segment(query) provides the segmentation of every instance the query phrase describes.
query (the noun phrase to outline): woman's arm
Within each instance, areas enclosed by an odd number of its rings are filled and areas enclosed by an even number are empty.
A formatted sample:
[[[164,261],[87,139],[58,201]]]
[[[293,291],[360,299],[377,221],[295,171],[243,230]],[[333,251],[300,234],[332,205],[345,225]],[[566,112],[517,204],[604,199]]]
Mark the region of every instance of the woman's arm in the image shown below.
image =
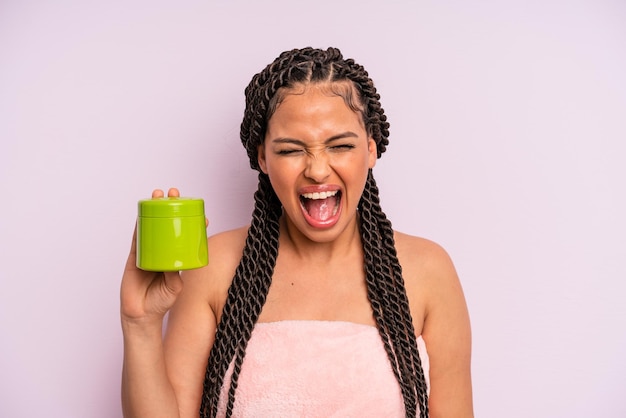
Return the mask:
[[[136,252],[136,230],[121,285],[120,311],[124,342],[124,358],[122,374],[122,407],[125,418],[146,417],[178,417],[178,408],[173,389],[167,377],[162,342],[163,318],[183,287],[178,273],[153,273],[140,270],[135,266]]]
[[[163,321],[150,320],[138,321],[123,320],[124,342],[124,362],[122,386],[123,411],[126,418],[135,417],[198,417],[204,377],[209,352],[213,342],[215,330],[215,316],[207,301],[205,268],[183,273],[184,285],[169,313],[165,338],[162,338]]]
[[[170,311],[168,319],[167,329],[164,340],[164,350],[167,373],[175,393],[181,418],[197,418],[199,413],[204,380],[209,353],[214,341],[216,326],[216,318],[207,298],[209,294],[208,286],[209,278],[215,277],[208,272],[208,268],[183,272],[185,286],[176,303]]]
[[[161,323],[151,323],[139,324],[123,321],[124,345],[124,361],[122,375],[122,406],[124,418],[155,417],[164,417],[173,418],[178,417],[178,406],[175,394],[167,376],[161,338]]]
[[[429,241],[413,237],[402,236],[397,239],[400,243],[398,251],[404,274],[416,331],[421,334],[426,344],[430,365],[430,384],[429,409],[431,418],[473,418],[473,406],[471,376],[471,334],[469,316],[463,291],[454,266],[445,250],[436,244]]]
[[[120,296],[120,311],[124,342],[124,359],[122,375],[122,408],[125,417],[165,417],[169,418],[198,416],[199,406],[193,413],[189,412],[189,399],[193,398],[187,387],[181,387],[172,377],[172,362],[178,369],[176,373],[197,374],[205,369],[201,361],[206,362],[212,341],[211,336],[215,326],[215,318],[207,302],[207,289],[198,289],[199,280],[193,280],[195,276],[206,274],[206,268],[185,274],[185,285],[179,273],[163,273],[142,271],[136,267],[136,229],[122,280]],[[168,326],[173,329],[164,345],[162,333],[165,315],[173,308],[170,314],[177,312],[175,323]],[[155,190],[152,197],[163,197],[163,191]],[[178,190],[170,189],[168,196],[179,196]],[[172,349],[168,350],[167,340],[171,341]],[[189,352],[197,352],[196,356],[189,356]],[[181,330],[176,323],[184,324]],[[198,382],[196,378],[190,385]],[[180,339],[183,343],[175,343]]]

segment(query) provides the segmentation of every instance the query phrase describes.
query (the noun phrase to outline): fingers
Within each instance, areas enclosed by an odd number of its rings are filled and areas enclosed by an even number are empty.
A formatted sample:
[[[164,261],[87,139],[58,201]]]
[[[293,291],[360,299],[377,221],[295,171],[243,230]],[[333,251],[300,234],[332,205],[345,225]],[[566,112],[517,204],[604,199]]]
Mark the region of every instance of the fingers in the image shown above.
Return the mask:
[[[156,199],[157,198],[161,198],[165,196],[164,191],[160,189],[154,189],[152,193],[152,198]],[[180,193],[178,189],[176,188],[170,188],[168,191],[167,196],[170,197],[180,197]]]

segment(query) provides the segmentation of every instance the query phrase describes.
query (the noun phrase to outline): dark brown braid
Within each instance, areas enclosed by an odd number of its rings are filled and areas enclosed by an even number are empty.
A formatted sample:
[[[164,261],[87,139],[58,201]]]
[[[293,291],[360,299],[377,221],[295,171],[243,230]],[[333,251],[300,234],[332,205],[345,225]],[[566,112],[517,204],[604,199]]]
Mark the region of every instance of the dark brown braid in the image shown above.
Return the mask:
[[[232,282],[217,330],[214,344],[210,354],[208,367],[206,372],[201,410],[201,417],[216,417],[219,396],[226,371],[232,359],[236,354],[235,369],[232,376],[228,402],[229,416],[232,409],[237,381],[247,342],[260,313],[270,285],[278,249],[279,219],[282,212],[280,203],[272,188],[267,175],[260,173],[258,190],[255,194],[255,207],[251,224],[242,257]]]
[[[226,416],[232,415],[237,384],[247,344],[266,299],[270,286],[278,251],[279,219],[282,213],[282,206],[271,186],[268,176],[261,172],[258,163],[258,146],[264,142],[267,123],[287,90],[301,85],[331,82],[331,90],[342,97],[352,109],[361,113],[366,129],[377,145],[377,156],[380,157],[388,145],[389,127],[375,87],[366,70],[351,59],[345,59],[336,47],[325,50],[303,48],[284,52],[262,71],[254,76],[245,91],[246,105],[240,136],[249,157],[251,167],[259,171],[259,186],[255,196],[255,207],[243,254],[229,290],[207,366],[200,417],[216,417],[220,394],[228,367],[233,363],[233,371],[228,392]],[[401,387],[407,417],[428,416],[428,403],[425,379],[417,348],[417,344],[400,265],[397,258],[391,224],[380,207],[378,189],[370,169],[365,189],[359,203],[360,227],[364,251],[364,267],[369,298],[377,326],[396,377]],[[356,98],[352,98],[352,89],[342,90],[339,86],[347,80],[356,91]]]
[[[428,402],[425,378],[418,351],[416,338],[400,265],[398,261],[394,243],[392,226],[380,206],[378,189],[371,170],[370,170],[364,191],[359,204],[361,234],[365,256],[365,266],[368,295],[373,309],[376,322],[386,350],[401,388],[405,403],[406,417],[417,417],[416,405],[419,406],[420,417],[428,417]]]

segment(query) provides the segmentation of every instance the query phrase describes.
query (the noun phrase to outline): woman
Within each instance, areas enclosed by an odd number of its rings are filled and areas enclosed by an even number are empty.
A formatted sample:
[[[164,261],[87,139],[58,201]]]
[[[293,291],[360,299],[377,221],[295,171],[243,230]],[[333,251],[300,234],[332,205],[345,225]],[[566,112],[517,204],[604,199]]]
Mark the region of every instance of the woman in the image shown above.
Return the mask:
[[[390,416],[473,417],[470,372],[470,327],[464,296],[453,265],[443,249],[429,241],[394,231],[381,209],[372,170],[388,143],[388,124],[374,86],[365,69],[333,48],[322,50],[308,48],[285,52],[253,78],[246,90],[246,107],[240,135],[253,169],[259,170],[259,183],[251,225],[209,238],[210,264],[205,268],[179,273],[153,274],[136,269],[134,240],[121,285],[121,316],[124,335],[123,406],[125,417],[194,417],[233,416]],[[163,317],[169,312],[166,334],[162,339]],[[171,189],[168,195],[177,196],[179,191]],[[153,197],[164,195],[157,189]]]

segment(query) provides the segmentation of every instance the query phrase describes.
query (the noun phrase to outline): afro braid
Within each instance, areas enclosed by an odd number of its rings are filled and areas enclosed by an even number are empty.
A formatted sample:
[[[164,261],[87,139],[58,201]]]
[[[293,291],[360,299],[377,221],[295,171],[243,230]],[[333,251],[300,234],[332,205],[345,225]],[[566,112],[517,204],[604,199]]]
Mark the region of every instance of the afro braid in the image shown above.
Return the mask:
[[[279,219],[283,210],[266,174],[261,172],[258,162],[258,148],[264,141],[267,124],[274,111],[281,93],[298,85],[349,81],[356,91],[358,104],[339,92],[350,107],[361,113],[366,129],[377,145],[377,157],[381,156],[388,144],[389,126],[373,82],[364,68],[350,59],[345,59],[337,48],[320,49],[304,48],[286,51],[253,78],[245,90],[246,105],[240,133],[242,143],[246,149],[252,168],[259,171],[259,186],[255,196],[255,207],[243,254],[229,290],[207,366],[200,416],[205,417],[216,417],[220,393],[228,367],[233,363],[233,371],[228,392],[226,418],[232,415],[238,379],[247,344],[266,299],[269,289],[278,252]],[[364,267],[369,298],[380,335],[403,395],[407,417],[428,417],[428,404],[425,379],[418,352],[416,339],[401,271],[395,248],[392,226],[380,207],[377,187],[370,169],[365,189],[359,203],[361,233],[364,251]]]
[[[212,417],[216,416],[219,397],[225,374],[232,359],[236,355],[235,368],[231,380],[228,403],[228,417],[232,411],[235,389],[247,342],[260,313],[269,289],[278,251],[279,220],[281,213],[281,205],[272,188],[268,176],[260,172],[258,189],[255,195],[255,207],[242,257],[234,276],[216,333],[214,344],[211,351],[205,377],[201,411],[201,417]]]
[[[380,205],[377,185],[370,169],[364,191],[359,204],[361,233],[365,257],[365,267],[368,295],[373,309],[376,322],[386,350],[401,388],[405,403],[406,417],[416,417],[418,410],[421,417],[428,417],[428,401],[425,377],[418,351],[416,338],[401,270],[394,244],[393,231],[390,222],[382,211]]]

